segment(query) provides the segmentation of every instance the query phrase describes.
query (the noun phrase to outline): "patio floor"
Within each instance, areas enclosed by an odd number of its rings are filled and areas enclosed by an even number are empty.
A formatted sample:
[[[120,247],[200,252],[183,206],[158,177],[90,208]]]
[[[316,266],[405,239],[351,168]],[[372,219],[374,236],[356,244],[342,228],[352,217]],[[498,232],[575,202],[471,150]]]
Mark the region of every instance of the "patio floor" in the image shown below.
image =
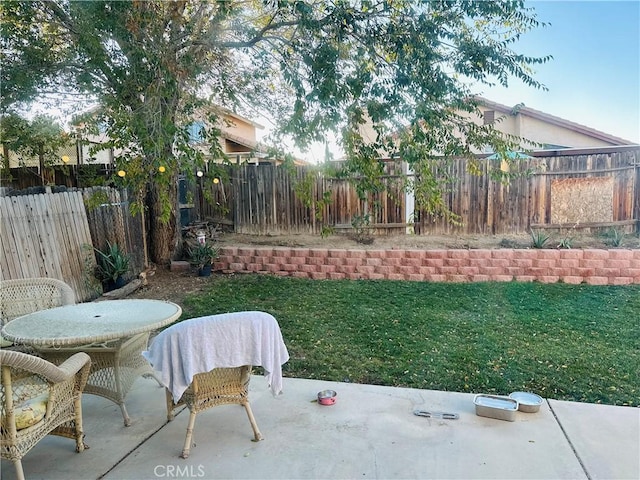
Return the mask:
[[[127,406],[133,425],[124,428],[119,408],[107,400],[91,395],[83,396],[84,428],[90,449],[76,455],[72,441],[49,435],[22,459],[26,479],[155,479],[159,478],[242,479],[322,479],[326,478],[365,479],[481,479],[640,479],[640,409],[548,400],[537,414],[517,413],[516,422],[509,422],[475,416],[472,394],[399,388],[284,378],[284,394],[276,398],[271,396],[263,377],[253,376],[251,383],[251,405],[265,440],[257,443],[251,442],[252,432],[244,410],[237,406],[222,406],[200,413],[197,418],[191,455],[187,461],[180,458],[189,413],[184,411],[167,424],[163,392],[153,380],[138,379],[127,399]],[[438,420],[412,415],[415,408],[455,412],[461,417],[457,420]],[[329,388],[339,392],[334,406],[322,406],[314,402],[317,392]],[[2,460],[2,479],[16,478],[12,463]]]

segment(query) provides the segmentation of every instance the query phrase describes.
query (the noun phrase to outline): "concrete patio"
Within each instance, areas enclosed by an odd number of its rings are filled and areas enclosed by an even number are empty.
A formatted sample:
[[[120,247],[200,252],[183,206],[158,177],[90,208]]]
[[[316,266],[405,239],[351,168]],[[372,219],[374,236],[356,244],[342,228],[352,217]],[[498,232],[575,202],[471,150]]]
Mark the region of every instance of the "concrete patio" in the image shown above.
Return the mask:
[[[518,412],[515,423],[475,416],[472,394],[446,392],[284,378],[284,395],[273,398],[263,377],[253,376],[251,384],[250,402],[265,441],[251,443],[252,431],[243,409],[237,406],[216,407],[198,415],[194,437],[196,444],[187,460],[179,458],[184,439],[188,415],[183,410],[173,422],[166,423],[164,393],[153,380],[138,379],[127,399],[128,410],[133,420],[132,426],[124,428],[119,408],[107,400],[91,395],[83,397],[84,428],[90,449],[77,455],[72,441],[49,435],[22,459],[27,479],[150,479],[165,478],[238,479],[319,479],[330,478],[359,479],[481,479],[640,479],[640,409],[548,400],[535,415]],[[458,420],[438,420],[412,415],[415,408],[459,413]],[[329,388],[338,391],[337,404],[322,407],[315,400],[317,392]],[[2,460],[2,479],[9,480],[16,478],[12,463]]]

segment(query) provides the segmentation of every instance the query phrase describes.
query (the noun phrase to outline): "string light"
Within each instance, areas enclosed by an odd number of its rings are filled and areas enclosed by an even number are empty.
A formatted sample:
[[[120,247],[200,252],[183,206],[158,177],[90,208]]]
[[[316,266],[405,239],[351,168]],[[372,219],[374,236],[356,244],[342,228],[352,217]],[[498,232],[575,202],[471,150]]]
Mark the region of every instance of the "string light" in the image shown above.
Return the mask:
[[[119,170],[117,173],[118,176],[122,178],[125,177],[126,173],[124,170]]]
[[[160,173],[164,173],[166,170],[167,169],[163,166],[159,166],[158,170],[159,170]]]
[[[65,155],[61,157],[62,162],[66,164],[67,163],[70,161],[70,157],[66,155]]]
[[[219,183],[219,179],[218,178],[214,178],[213,181],[214,184],[218,184]]]
[[[196,174],[198,177],[202,177],[203,176],[203,172],[200,170],[198,170]]]

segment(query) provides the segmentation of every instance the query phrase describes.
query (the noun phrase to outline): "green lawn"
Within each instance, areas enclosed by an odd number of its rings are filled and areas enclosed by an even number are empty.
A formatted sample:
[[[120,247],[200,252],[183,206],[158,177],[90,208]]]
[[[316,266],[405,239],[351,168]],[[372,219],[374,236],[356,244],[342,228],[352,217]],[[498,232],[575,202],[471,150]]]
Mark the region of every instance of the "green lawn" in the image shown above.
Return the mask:
[[[547,398],[618,405],[640,406],[640,286],[602,286],[526,283],[486,283],[464,284],[386,281],[318,281],[259,275],[213,276],[207,292],[185,298],[183,318],[243,310],[259,310],[271,313],[278,319],[291,359],[284,367],[285,376],[464,392],[506,394],[519,390],[533,391]]]

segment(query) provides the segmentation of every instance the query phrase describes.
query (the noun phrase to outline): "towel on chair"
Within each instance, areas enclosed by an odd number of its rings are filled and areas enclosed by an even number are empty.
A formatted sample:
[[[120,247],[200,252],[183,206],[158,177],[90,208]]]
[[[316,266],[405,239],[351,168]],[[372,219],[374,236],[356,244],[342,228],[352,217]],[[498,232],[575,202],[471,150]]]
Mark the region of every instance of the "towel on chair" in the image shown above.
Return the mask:
[[[260,366],[264,368],[267,381],[273,394],[280,394],[282,390],[282,366],[289,358],[287,349],[283,341],[279,325],[273,316],[265,312],[249,311],[200,317],[183,321],[164,330],[154,339],[148,350],[142,353],[155,370],[166,387],[171,391],[174,401],[177,402],[193,380],[194,375],[210,371],[215,368],[232,368],[245,365]]]

